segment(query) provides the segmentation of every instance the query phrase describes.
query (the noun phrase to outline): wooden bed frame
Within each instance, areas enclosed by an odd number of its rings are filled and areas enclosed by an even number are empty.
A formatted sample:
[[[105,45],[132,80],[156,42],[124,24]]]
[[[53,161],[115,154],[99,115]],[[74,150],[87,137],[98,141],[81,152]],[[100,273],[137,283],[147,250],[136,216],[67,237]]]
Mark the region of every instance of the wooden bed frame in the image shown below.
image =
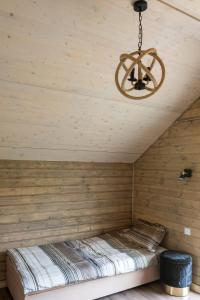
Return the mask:
[[[65,299],[74,300],[91,300],[96,299],[141,285],[154,281],[158,280],[160,276],[159,271],[159,265],[149,267],[145,269],[134,272],[127,273],[115,276],[94,280],[88,281],[74,285],[62,286],[55,289],[46,290],[41,292],[33,293],[28,295],[24,295],[24,291],[20,279],[19,274],[11,260],[7,256],[7,271],[6,275],[7,281],[7,285],[14,299],[15,300],[67,300]]]

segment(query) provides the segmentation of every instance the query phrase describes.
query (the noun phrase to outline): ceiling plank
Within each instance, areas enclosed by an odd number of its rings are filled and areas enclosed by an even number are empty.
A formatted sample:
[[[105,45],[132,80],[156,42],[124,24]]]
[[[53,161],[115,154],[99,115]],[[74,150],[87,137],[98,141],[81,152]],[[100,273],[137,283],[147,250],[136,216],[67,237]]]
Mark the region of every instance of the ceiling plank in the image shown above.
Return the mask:
[[[156,0],[172,8],[181,13],[186,15],[191,18],[199,22],[200,22],[200,4],[199,0],[161,0]]]

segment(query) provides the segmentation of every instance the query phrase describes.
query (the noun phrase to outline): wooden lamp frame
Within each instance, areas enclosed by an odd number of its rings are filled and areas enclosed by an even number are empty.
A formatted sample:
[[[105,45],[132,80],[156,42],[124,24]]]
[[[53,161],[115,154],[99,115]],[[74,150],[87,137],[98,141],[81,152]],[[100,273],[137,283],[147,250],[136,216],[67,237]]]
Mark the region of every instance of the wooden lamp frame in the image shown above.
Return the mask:
[[[117,87],[121,94],[122,94],[130,99],[137,100],[139,100],[144,99],[151,96],[156,93],[163,83],[163,82],[165,78],[165,67],[163,62],[159,56],[158,57],[157,52],[155,48],[151,48],[147,50],[136,51],[129,54],[122,54],[120,57],[120,62],[117,67],[115,75],[115,82]],[[150,78],[154,86],[153,88],[149,88],[148,86],[145,86],[145,90],[150,92],[148,94],[139,96],[135,96],[130,94],[130,92],[134,90],[134,86],[128,89],[125,88],[125,84],[132,71],[137,64],[138,66],[138,79],[143,79],[142,73],[142,69],[144,71],[146,75]],[[155,62],[158,62],[161,68],[161,77],[159,82],[157,82],[154,76],[151,71],[153,69]],[[152,63],[151,64],[149,68],[145,66],[142,62],[142,58],[143,58],[148,55],[152,57],[153,57]],[[119,79],[119,73],[121,69],[122,68],[123,68],[125,72],[125,74],[120,84]],[[125,64],[126,60],[128,60],[132,61],[132,63],[129,68]]]

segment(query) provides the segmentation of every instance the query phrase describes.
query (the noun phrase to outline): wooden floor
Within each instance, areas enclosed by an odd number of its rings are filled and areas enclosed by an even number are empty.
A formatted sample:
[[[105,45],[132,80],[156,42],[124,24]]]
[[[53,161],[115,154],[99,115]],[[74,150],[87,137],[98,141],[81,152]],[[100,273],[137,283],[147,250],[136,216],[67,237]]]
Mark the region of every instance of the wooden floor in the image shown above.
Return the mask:
[[[158,283],[152,283],[154,284],[150,284],[130,290],[117,294],[99,299],[100,300],[168,300],[179,299],[196,300],[200,300],[200,294],[190,292],[190,296],[182,298],[172,297],[165,294],[160,284]],[[1,289],[0,292],[0,300],[13,300],[6,289]]]

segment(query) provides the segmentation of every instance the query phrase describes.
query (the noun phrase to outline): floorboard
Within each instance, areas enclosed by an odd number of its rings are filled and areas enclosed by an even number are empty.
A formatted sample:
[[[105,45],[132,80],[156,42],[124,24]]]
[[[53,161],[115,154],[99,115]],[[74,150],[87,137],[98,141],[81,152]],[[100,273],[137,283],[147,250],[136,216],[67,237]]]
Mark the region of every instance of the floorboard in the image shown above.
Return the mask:
[[[177,300],[177,297],[172,297],[165,294],[160,283],[156,282],[151,284],[146,285],[120,293],[102,298],[98,300],[150,300],[171,300],[175,299]],[[9,293],[7,289],[0,289],[0,300],[13,300]],[[187,297],[181,298],[179,299],[190,300],[200,300],[200,295],[196,293],[192,292],[189,293],[191,294]]]
[[[100,300],[150,300],[171,300],[175,299],[177,300],[177,297],[173,297],[165,294],[162,287],[160,283],[156,282],[151,284],[146,285],[117,294],[99,299]],[[191,294],[187,297],[181,298],[179,299],[190,300],[200,300],[200,295],[196,293],[192,292],[189,293]]]

